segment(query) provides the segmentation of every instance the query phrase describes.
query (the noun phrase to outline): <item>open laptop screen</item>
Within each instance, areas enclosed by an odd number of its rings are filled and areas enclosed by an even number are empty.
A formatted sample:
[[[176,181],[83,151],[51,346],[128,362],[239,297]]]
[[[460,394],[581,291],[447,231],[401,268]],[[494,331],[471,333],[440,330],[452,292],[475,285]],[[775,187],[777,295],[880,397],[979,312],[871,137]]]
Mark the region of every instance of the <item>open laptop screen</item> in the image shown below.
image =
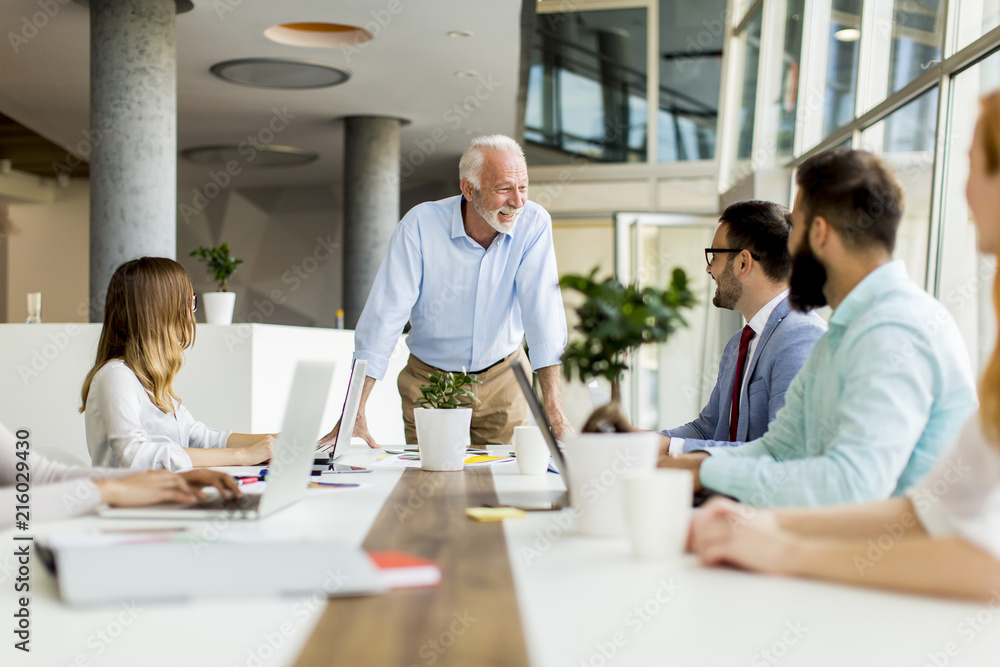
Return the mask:
[[[534,417],[549,447],[550,452],[561,475],[566,479],[565,462],[561,451],[552,432],[551,426],[533,390],[524,368],[518,360],[510,361],[511,367]]]

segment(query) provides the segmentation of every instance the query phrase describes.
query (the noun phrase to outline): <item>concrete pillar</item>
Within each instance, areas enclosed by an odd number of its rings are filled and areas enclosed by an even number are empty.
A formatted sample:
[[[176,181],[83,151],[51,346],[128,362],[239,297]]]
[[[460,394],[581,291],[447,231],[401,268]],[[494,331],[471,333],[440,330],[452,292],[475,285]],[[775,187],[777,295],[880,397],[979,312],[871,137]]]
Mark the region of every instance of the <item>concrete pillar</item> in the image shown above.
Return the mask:
[[[101,322],[106,291],[112,272],[123,262],[141,255],[176,257],[176,182],[177,164],[175,0],[90,0],[91,49],[90,150],[90,165],[90,321]]]
[[[395,118],[363,116],[345,118],[344,184],[343,279],[343,297],[346,327],[352,329],[356,326],[392,234],[399,219],[400,185],[400,120]]]

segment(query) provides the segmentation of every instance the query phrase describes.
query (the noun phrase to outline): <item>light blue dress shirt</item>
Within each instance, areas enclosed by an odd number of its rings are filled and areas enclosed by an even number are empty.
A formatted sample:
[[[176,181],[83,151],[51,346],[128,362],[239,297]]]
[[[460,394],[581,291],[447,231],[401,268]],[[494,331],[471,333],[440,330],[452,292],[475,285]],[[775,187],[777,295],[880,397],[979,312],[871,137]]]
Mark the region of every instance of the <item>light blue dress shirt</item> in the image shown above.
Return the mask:
[[[381,381],[396,343],[408,319],[412,326],[406,342],[411,353],[426,364],[449,371],[484,369],[515,351],[526,336],[533,370],[559,364],[568,336],[553,246],[551,219],[543,207],[528,201],[510,234],[498,234],[486,250],[466,233],[461,212],[462,195],[419,205],[410,210],[396,227],[355,331],[355,358],[368,360],[367,375]]]
[[[977,406],[973,375],[958,327],[942,305],[909,280],[902,262],[892,261],[871,272],[846,297],[832,315],[828,332],[817,341],[808,359],[787,390],[785,404],[762,437],[737,448],[713,448],[699,471],[704,486],[751,504],[766,506],[812,506],[861,502],[897,496],[925,476]]]

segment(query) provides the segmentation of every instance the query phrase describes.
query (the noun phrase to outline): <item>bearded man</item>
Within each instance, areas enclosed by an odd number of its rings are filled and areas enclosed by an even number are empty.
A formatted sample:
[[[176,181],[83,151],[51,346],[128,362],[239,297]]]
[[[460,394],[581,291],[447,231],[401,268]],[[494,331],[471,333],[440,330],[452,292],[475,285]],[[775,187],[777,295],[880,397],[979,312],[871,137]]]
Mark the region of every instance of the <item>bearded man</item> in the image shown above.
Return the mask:
[[[417,443],[413,411],[422,395],[419,388],[437,370],[474,373],[481,382],[470,387],[480,400],[472,405],[472,444],[510,444],[515,426],[527,424],[529,410],[507,361],[525,359],[522,340],[526,339],[532,369],[537,373],[543,392],[543,406],[557,438],[572,431],[563,409],[559,366],[568,335],[553,247],[551,218],[544,208],[528,200],[528,174],[523,152],[518,142],[502,134],[474,138],[459,161],[460,195],[416,206],[405,215],[394,232],[356,329],[354,358],[368,360],[367,374],[354,432],[372,447],[378,446],[369,431],[365,406],[375,382],[383,378],[391,355],[407,321],[411,327],[407,340],[410,359],[398,378],[407,443]],[[320,442],[335,441],[337,427]]]

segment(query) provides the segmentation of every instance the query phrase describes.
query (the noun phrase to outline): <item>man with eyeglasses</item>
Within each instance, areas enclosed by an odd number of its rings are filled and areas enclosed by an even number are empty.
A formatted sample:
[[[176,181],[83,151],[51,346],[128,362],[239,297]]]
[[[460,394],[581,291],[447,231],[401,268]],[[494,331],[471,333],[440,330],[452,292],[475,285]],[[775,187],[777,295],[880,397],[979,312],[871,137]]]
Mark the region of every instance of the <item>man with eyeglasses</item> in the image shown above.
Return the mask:
[[[710,398],[696,420],[662,432],[666,438],[663,446],[670,455],[711,447],[733,446],[762,436],[784,402],[787,387],[808,356],[814,344],[826,330],[826,323],[816,315],[792,311],[788,299],[788,284],[792,263],[787,244],[791,226],[787,210],[778,204],[765,201],[745,201],[730,205],[723,213],[711,247],[705,249],[707,271],[718,286],[712,302],[716,307],[740,311],[747,324],[729,340],[722,355],[717,381]]]

